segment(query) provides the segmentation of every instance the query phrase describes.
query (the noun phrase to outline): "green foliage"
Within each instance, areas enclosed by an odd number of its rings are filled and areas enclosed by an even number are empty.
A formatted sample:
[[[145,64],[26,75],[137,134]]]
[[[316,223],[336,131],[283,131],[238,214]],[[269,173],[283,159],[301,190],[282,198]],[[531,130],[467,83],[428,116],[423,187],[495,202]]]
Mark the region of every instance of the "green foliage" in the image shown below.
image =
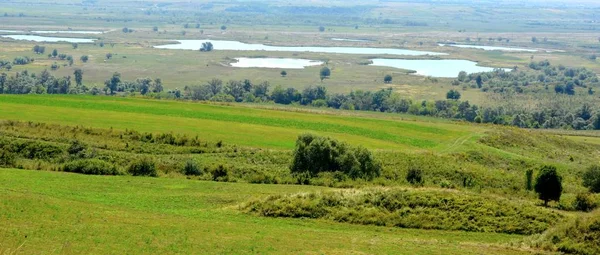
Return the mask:
[[[581,193],[577,194],[576,198],[573,202],[573,206],[576,210],[581,211],[588,212],[593,210],[597,207],[597,203],[593,199],[591,195],[587,193]]]
[[[189,160],[187,161],[186,162],[183,171],[183,172],[185,175],[189,175],[198,176],[203,174],[203,172],[199,165],[193,160]]]
[[[368,189],[366,190],[350,190],[334,192],[305,193],[293,195],[278,195],[270,196],[264,199],[251,201],[243,206],[242,210],[251,213],[271,217],[316,218],[348,223],[409,228],[456,230],[478,232],[493,232],[528,235],[543,232],[560,219],[561,215],[546,209],[515,201],[493,197],[478,196],[462,193],[439,191],[412,191],[397,189]]]
[[[71,144],[67,151],[70,155],[76,155],[81,153],[87,149],[87,146],[83,143],[78,140],[74,140]]]
[[[591,165],[585,172],[583,176],[583,186],[589,189],[590,192],[596,193],[600,193],[600,166],[596,165]]]
[[[80,159],[82,160],[77,160],[66,163],[62,168],[63,171],[66,172],[78,173],[90,175],[119,175],[121,174],[117,167],[111,164],[99,159]]]
[[[388,84],[392,82],[393,78],[392,76],[388,74],[388,76],[387,74],[384,78],[384,83]]]
[[[213,181],[220,181],[227,182],[229,179],[229,173],[227,169],[222,165],[217,166],[219,167],[214,168],[211,172]]]
[[[343,172],[354,179],[360,178],[370,180],[380,175],[381,171],[381,166],[379,162],[375,160],[372,154],[366,149],[362,147],[353,148],[344,143],[328,137],[317,136],[310,134],[303,134],[298,137],[294,154],[294,158],[290,168],[292,173],[296,174],[307,173],[312,176],[316,176],[320,173],[325,172],[334,172],[339,171]]]
[[[17,155],[9,151],[0,148],[0,167],[7,167],[5,168],[15,167],[16,165],[16,161]]]
[[[406,178],[407,182],[408,182],[413,185],[421,186],[424,184],[424,180],[423,171],[419,168],[415,166],[411,166],[413,167],[410,167],[407,173]]]
[[[144,158],[137,160],[131,164],[128,168],[128,173],[129,173],[134,176],[144,176],[157,177],[158,175],[155,162],[149,158]]]
[[[576,218],[563,223],[543,234],[539,240],[534,241],[534,245],[548,250],[561,252],[565,254],[590,255],[600,254],[600,231],[600,211],[595,211],[589,214],[585,214],[581,215]]]
[[[530,191],[533,190],[533,176],[534,170],[532,169],[528,169],[526,172],[526,186],[525,184],[526,190]]]
[[[455,100],[459,100],[461,97],[461,95],[459,91],[453,89],[449,91],[448,90],[446,97],[448,99]]]
[[[320,75],[321,80],[323,80],[329,78],[331,75],[331,70],[327,67],[322,67],[319,73]]]
[[[557,172],[556,167],[552,166],[543,166],[538,174],[534,188],[536,192],[539,196],[539,199],[543,200],[545,205],[547,205],[548,201],[559,201],[562,194],[562,178]]]

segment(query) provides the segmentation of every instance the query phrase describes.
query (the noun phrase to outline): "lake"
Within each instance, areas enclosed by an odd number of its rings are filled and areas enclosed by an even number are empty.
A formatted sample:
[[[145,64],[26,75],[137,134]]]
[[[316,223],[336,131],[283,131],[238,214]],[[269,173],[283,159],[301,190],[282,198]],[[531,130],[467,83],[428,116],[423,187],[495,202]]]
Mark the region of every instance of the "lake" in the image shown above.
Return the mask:
[[[294,52],[336,53],[345,54],[365,54],[378,55],[382,54],[415,56],[430,55],[448,55],[443,53],[408,50],[404,49],[382,48],[352,47],[301,47],[279,46],[271,46],[260,44],[249,44],[236,41],[204,40],[176,40],[177,44],[170,44],[158,46],[154,48],[163,49],[199,50],[204,42],[210,42],[214,45],[214,50],[247,51],[261,51]]]
[[[332,38],[330,39],[334,41],[338,41],[355,42],[373,42],[373,40],[365,39],[356,39],[340,38]]]
[[[487,51],[502,51],[523,52],[538,52],[538,50],[534,49],[517,48],[509,47],[486,46],[475,45],[471,45],[451,44],[437,44],[440,46],[446,46],[462,48],[466,48],[481,49]]]
[[[415,60],[393,59],[370,59],[373,61],[372,66],[383,66],[416,71],[417,75],[437,77],[440,78],[453,78],[458,76],[459,72],[464,71],[468,73],[488,72],[494,70],[494,68],[477,66],[477,62],[466,60]],[[510,70],[509,68],[504,70]]]
[[[309,60],[305,59],[281,58],[234,58],[238,61],[230,65],[234,67],[249,68],[274,68],[297,69],[303,69],[309,66],[318,66],[324,63],[320,61]]]
[[[58,34],[56,33],[65,34],[102,34],[105,32],[103,31],[84,31],[66,30],[60,30],[56,31],[31,31],[32,33],[43,34]]]
[[[48,37],[32,35],[4,35],[0,37],[9,38],[11,38],[15,40],[23,40],[39,42],[59,42],[80,43],[93,43],[94,39],[75,38],[53,37]]]
[[[0,30],[0,33],[21,33],[24,31],[9,30]]]

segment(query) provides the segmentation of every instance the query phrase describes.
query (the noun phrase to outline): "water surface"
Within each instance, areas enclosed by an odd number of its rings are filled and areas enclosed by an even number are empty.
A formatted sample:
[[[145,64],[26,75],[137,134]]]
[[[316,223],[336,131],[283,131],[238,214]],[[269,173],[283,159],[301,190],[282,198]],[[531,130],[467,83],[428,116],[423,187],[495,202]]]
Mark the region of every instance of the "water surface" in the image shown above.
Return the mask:
[[[54,37],[50,37],[31,35],[4,35],[1,37],[7,38],[11,38],[15,40],[23,40],[39,42],[59,42],[80,43],[92,43],[96,40],[92,39],[76,38]]]
[[[102,34],[105,32],[103,31],[84,31],[66,30],[55,30],[57,31],[51,30],[44,30],[42,31],[31,31],[32,33],[43,34],[59,34],[57,33],[64,34]]]
[[[446,46],[462,48],[466,48],[481,49],[487,51],[502,51],[523,52],[538,52],[538,50],[534,49],[517,48],[511,47],[504,47],[490,46],[472,45],[452,44],[437,44],[440,46]]]
[[[453,78],[458,76],[459,72],[464,71],[468,73],[488,72],[493,70],[496,68],[478,66],[476,62],[465,60],[416,60],[394,59],[372,59],[373,63],[370,65],[377,66],[383,66],[415,71],[417,75],[437,77],[440,78]],[[509,68],[504,70],[510,70]]]
[[[331,40],[335,41],[339,41],[356,42],[371,42],[374,40],[364,39],[357,39],[341,38],[331,38]]]
[[[297,69],[302,69],[309,66],[318,66],[324,63],[320,61],[309,60],[305,59],[281,58],[234,58],[238,61],[230,65],[234,67],[249,68],[253,67],[256,68],[274,68]]]
[[[214,45],[214,50],[249,51],[265,51],[288,52],[304,52],[327,53],[354,54],[365,54],[378,55],[382,54],[415,56],[430,55],[448,55],[444,53],[420,51],[402,49],[382,48],[352,47],[302,47],[280,46],[272,46],[260,44],[249,44],[236,41],[204,40],[176,40],[177,44],[170,44],[159,46],[155,46],[155,48],[164,49],[199,50],[204,42],[210,42]]]

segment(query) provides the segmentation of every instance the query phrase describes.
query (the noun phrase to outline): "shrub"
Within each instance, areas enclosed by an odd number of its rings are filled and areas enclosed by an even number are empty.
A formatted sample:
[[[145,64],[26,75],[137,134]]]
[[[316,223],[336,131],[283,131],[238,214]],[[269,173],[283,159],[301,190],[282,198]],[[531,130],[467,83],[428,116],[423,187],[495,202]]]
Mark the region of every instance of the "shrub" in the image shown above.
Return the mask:
[[[533,169],[528,169],[526,172],[526,190],[530,190],[529,191],[533,190]]]
[[[185,175],[192,175],[197,176],[202,174],[202,170],[201,169],[196,162],[192,160],[188,160],[185,165],[183,171]]]
[[[87,149],[87,146],[79,141],[80,140],[74,140],[68,150],[67,150],[70,155],[74,155],[78,154],[83,151]]]
[[[592,165],[594,166],[589,167],[583,176],[583,186],[589,189],[590,191],[591,192],[596,193],[600,193],[600,166],[596,165]]]
[[[213,181],[221,181],[226,182],[229,180],[228,176],[228,172],[226,168],[222,165],[219,165],[219,166],[211,171],[212,173]]]
[[[291,172],[294,174],[308,173],[312,178],[323,172],[334,172],[339,171],[344,173],[354,179],[360,178],[370,180],[380,175],[381,171],[381,164],[375,160],[371,152],[362,147],[353,148],[344,143],[328,137],[322,137],[309,134],[303,134],[297,138],[293,161],[290,167]]]
[[[594,210],[597,206],[596,202],[595,202],[589,194],[585,193],[581,193],[576,196],[575,202],[574,200],[573,205],[573,206],[576,210],[581,211],[588,212]]]
[[[155,162],[150,159],[146,158],[142,158],[144,159],[138,160],[136,161],[131,164],[128,169],[128,172],[134,176],[146,176],[157,177],[158,175],[156,168]]]
[[[413,166],[411,167],[410,167],[406,176],[406,179],[410,184],[420,186],[424,184],[423,173],[423,172],[421,169],[414,166]]]
[[[534,188],[540,199],[544,201],[544,204],[546,207],[549,201],[559,201],[562,193],[562,176],[558,175],[556,167],[552,166],[543,166],[540,170],[540,172],[536,180]]]
[[[121,175],[120,171],[114,165],[99,159],[86,159],[82,160],[77,160],[66,163],[62,168],[64,172],[68,172],[85,174],[92,175]]]
[[[0,167],[15,167],[16,165],[16,155],[13,153],[3,149],[0,149]]]

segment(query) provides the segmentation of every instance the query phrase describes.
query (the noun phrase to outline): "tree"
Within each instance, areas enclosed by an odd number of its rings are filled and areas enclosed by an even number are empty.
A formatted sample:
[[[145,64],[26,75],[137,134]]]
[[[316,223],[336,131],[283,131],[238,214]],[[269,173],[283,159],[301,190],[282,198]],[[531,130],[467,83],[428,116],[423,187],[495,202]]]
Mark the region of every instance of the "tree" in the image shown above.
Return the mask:
[[[83,71],[81,69],[77,69],[74,71],[74,75],[76,83],[77,86],[81,86],[82,84],[83,75]]]
[[[76,43],[72,43],[72,45],[73,49],[77,49],[78,48],[78,44]]]
[[[319,29],[320,32],[324,32],[325,31],[325,27],[324,26],[320,26]]]
[[[482,88],[483,82],[481,75],[478,75],[476,78],[476,83],[478,87],[478,88]]]
[[[44,54],[45,52],[45,47],[43,46],[35,45],[33,49],[34,53],[39,54]]]
[[[228,28],[224,25],[222,25],[220,29],[224,31]]]
[[[538,193],[540,199],[544,201],[544,205],[547,206],[549,201],[559,201],[562,193],[562,178],[557,172],[556,167],[552,166],[543,166],[538,174],[534,188],[535,192]]]
[[[132,33],[133,31],[133,30],[126,27],[125,26],[122,30],[123,33]]]
[[[213,79],[208,82],[208,85],[211,91],[214,95],[221,93],[223,85],[223,84],[222,80],[218,79]]]
[[[286,77],[287,76],[287,72],[284,70],[282,70],[280,74],[281,74],[282,77]]]
[[[58,52],[57,49],[54,49],[52,52],[52,57],[55,58],[58,56]]]
[[[153,29],[154,32],[158,32],[158,27],[156,26],[154,26]]]
[[[393,78],[392,76],[388,74],[388,76],[387,74],[384,78],[384,83],[388,84],[392,82]]]
[[[89,56],[88,55],[84,55],[80,57],[80,60],[85,63],[89,60]]]
[[[113,55],[111,54],[113,53],[107,53],[106,55],[106,59],[109,60],[111,59]]]
[[[119,85],[121,82],[121,74],[117,72],[115,72],[112,77],[108,80],[105,81],[105,86],[110,90],[110,94],[114,94],[117,90]]]
[[[152,86],[152,92],[157,93],[163,92],[164,88],[162,84],[162,80],[160,78],[156,78]]]
[[[459,91],[453,89],[449,91],[448,90],[446,98],[449,99],[455,100],[459,100],[461,97],[461,95]]]
[[[209,52],[213,50],[213,48],[214,48],[212,43],[210,42],[206,42],[202,43],[202,48],[201,46],[200,51],[205,52]]]
[[[534,43],[537,43],[538,41],[536,37],[532,37],[531,41]]]
[[[458,80],[458,81],[463,82],[467,81],[467,73],[465,71],[461,71],[460,73],[459,71]]]
[[[600,193],[600,166],[596,165],[591,165],[586,171],[583,176],[583,186],[589,189],[590,192],[596,193]]]
[[[320,71],[320,77],[321,81],[322,81],[327,78],[329,78],[331,74],[331,70],[327,67],[323,67]]]

